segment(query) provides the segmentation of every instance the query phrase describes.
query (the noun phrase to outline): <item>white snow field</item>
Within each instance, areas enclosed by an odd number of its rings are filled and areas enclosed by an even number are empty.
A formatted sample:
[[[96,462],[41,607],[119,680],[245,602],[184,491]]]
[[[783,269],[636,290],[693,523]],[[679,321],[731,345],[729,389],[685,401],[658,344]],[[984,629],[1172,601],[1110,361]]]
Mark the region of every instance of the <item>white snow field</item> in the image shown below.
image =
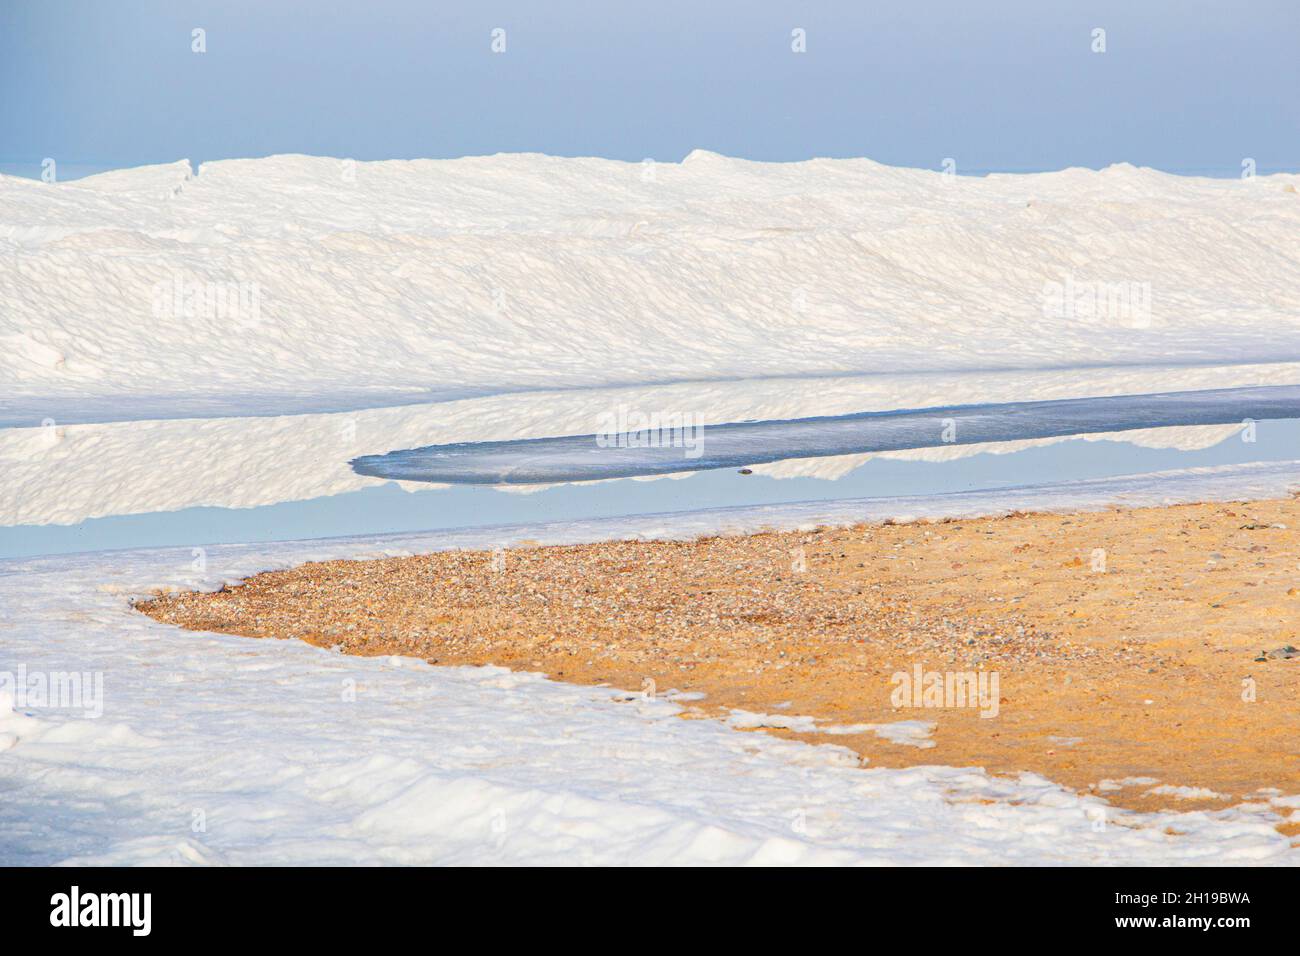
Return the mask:
[[[144,167],[57,185],[0,176],[0,537],[18,528],[205,506],[251,508],[359,491],[381,483],[349,469],[349,458],[435,444],[592,434],[611,409],[691,414],[708,423],[1300,383],[1300,175],[1234,181],[1179,177],[1131,167],[966,178],[850,160],[760,164],[698,151],[676,164],[520,155],[375,163],[299,156]],[[552,683],[536,675],[341,656],[301,644],[181,632],[134,613],[128,601],[157,587],[208,587],[303,560],[498,545],[523,538],[557,542],[1048,508],[1279,496],[1295,491],[1298,461],[1229,466],[927,498],[846,500],[551,525],[283,543],[104,552],[0,561],[0,863],[1298,863],[1298,852],[1272,827],[1298,800],[1276,792],[1219,812],[1141,815],[1111,809],[1038,778],[992,779],[977,768],[862,769],[826,726],[827,746],[807,746],[742,728],[808,717],[734,714],[732,721],[678,719],[690,702]],[[1124,431],[1122,441],[1149,449],[1207,449],[1245,425],[1222,424]],[[855,454],[761,465],[769,476],[839,478],[872,456]],[[879,453],[938,462],[1060,440],[1047,438]],[[28,693],[74,671],[103,696],[56,708]],[[899,717],[875,733],[925,747],[930,727]]]
[[[1015,508],[1212,498],[1224,486],[1275,495],[1295,482],[1291,464],[1208,473],[982,495],[842,504],[839,515],[798,507],[650,517],[619,522],[211,549],[200,572],[188,550],[124,552],[0,563],[0,672],[22,665],[28,681],[71,671],[102,676],[102,696],[66,710],[14,705],[13,686],[0,693],[0,863],[162,864],[381,863],[934,864],[1296,864],[1300,855],[1273,827],[1296,802],[1275,792],[1243,806],[1210,812],[1135,814],[1074,795],[1035,775],[1000,780],[974,768],[862,769],[827,726],[828,745],[811,746],[677,715],[688,702],[557,683],[496,668],[436,668],[411,659],[357,659],[302,644],[179,631],[139,615],[127,602],[154,587],[216,587],[261,569],[335,557],[394,555],[445,547],[485,547],[526,537],[557,544],[613,536],[678,536],[870,517],[991,513]],[[901,716],[895,736],[923,744],[926,732]],[[733,725],[782,724],[738,713]]]
[[[888,167],[863,159],[760,164],[696,150],[679,163],[648,164],[521,154],[447,160],[366,162],[298,156],[142,167],[55,185],[0,176],[0,380],[9,403],[57,421],[343,409],[479,391],[797,375],[1292,361],[1300,355],[1300,176],[1282,174],[1237,181],[1182,177],[1130,166],[976,178]]]

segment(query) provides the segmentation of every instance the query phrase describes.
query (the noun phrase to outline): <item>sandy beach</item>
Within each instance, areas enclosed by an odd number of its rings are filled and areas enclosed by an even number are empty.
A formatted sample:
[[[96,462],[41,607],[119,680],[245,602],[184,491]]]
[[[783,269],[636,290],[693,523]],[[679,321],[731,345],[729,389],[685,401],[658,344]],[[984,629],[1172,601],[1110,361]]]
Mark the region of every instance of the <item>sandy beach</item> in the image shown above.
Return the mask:
[[[441,665],[499,665],[573,683],[610,685],[637,694],[687,693],[684,717],[728,718],[735,726],[852,748],[868,766],[976,765],[998,774],[1032,772],[1131,809],[1216,809],[1270,795],[1300,793],[1300,760],[1295,745],[1300,663],[1287,648],[1300,643],[1300,566],[1296,559],[1300,502],[1287,499],[808,530],[688,541],[623,541],[584,545],[445,552],[386,560],[322,562],[261,574],[222,592],[165,594],[136,606],[148,616],[188,628],[258,637],[295,638],[349,654],[413,656]]]

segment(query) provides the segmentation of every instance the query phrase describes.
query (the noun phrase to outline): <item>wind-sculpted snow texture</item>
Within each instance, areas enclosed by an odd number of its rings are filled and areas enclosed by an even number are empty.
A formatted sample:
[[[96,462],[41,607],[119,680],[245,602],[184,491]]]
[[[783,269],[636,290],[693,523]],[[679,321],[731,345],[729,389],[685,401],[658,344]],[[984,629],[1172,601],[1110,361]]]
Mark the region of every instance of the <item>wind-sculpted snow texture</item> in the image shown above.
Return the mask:
[[[697,151],[679,163],[648,164],[528,155],[364,163],[300,156],[144,167],[57,185],[0,176],[0,395],[30,416],[48,402],[55,420],[103,421],[127,398],[151,417],[336,410],[485,390],[639,384],[779,375],[1285,361],[1300,355],[1300,176],[1278,175],[1242,181],[1182,177],[1130,166],[967,178],[852,159],[760,164]],[[140,396],[172,396],[175,409]]]

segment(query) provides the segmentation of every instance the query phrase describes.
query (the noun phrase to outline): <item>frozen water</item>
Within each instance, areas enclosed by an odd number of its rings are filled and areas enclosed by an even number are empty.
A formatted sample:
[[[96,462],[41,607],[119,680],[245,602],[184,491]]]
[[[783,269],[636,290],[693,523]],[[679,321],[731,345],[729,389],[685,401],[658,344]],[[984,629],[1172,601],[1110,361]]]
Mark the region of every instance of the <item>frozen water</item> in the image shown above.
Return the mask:
[[[450,483],[529,484],[627,477],[731,467],[797,459],[933,447],[945,444],[975,444],[1176,426],[1209,425],[1300,416],[1300,386],[1261,387],[931,408],[787,420],[706,425],[674,416],[671,425],[651,426],[651,430],[498,442],[473,442],[431,446],[357,458],[352,465],[359,474],[385,478]]]

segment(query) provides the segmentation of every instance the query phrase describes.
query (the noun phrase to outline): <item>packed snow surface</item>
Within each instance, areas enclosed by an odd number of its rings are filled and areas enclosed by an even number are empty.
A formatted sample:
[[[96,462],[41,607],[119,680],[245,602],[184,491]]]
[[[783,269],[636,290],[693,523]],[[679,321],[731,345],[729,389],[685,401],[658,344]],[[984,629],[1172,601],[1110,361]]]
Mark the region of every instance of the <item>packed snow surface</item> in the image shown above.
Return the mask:
[[[214,588],[262,569],[339,557],[375,557],[530,538],[555,543],[628,536],[686,536],[711,530],[795,527],[820,518],[811,508],[788,508],[397,537],[212,548],[199,563],[188,549],[0,562],[0,864],[576,863],[1003,864],[1294,864],[1298,853],[1274,827],[1292,805],[1278,792],[1246,805],[1209,812],[1137,814],[1068,792],[1040,777],[992,778],[977,768],[863,769],[850,751],[834,745],[813,746],[734,729],[722,721],[678,719],[688,698],[562,684],[497,668],[436,668],[412,659],[350,657],[298,643],[181,631],[135,613],[128,601],[155,588]],[[849,521],[876,513],[990,513],[1024,505],[1024,492],[852,505],[824,518]],[[3,675],[23,674],[26,686],[71,671],[102,691],[53,707],[21,701]],[[1156,480],[1039,491],[1036,506],[1143,499],[1169,484]],[[929,726],[875,724],[876,732],[920,743]],[[1184,476],[1184,491],[1204,494],[1222,474]],[[739,716],[738,725],[763,726],[762,715]]]
[[[124,406],[143,416],[329,411],[473,392],[795,375],[1283,361],[1300,358],[1300,176],[1274,175],[1241,181],[1182,177],[1130,166],[972,178],[885,166],[863,159],[760,164],[696,150],[679,163],[648,164],[524,154],[441,160],[363,162],[292,155],[122,170],[59,185],[0,176],[0,381],[5,397],[29,414],[49,402],[48,417],[82,421],[119,417]]]

